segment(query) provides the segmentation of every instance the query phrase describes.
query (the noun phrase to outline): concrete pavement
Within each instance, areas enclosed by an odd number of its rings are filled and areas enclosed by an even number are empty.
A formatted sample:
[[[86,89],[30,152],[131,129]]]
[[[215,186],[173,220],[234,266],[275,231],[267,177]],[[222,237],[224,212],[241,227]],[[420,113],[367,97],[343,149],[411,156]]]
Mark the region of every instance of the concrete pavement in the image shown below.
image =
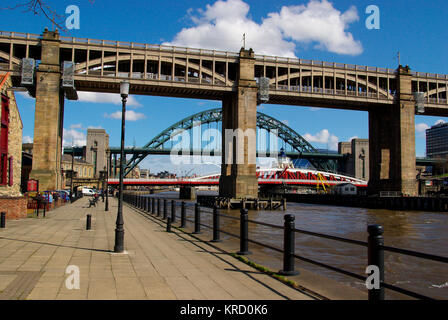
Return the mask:
[[[89,208],[87,199],[83,198],[72,204],[67,205],[48,213],[46,218],[30,218],[7,222],[7,229],[0,229],[0,299],[95,299],[156,299],[160,300],[175,299],[208,299],[225,300],[240,299],[244,300],[279,299],[307,300],[312,299],[308,294],[287,286],[275,279],[252,268],[219,250],[182,232],[166,233],[164,227],[156,221],[125,205],[124,210],[126,254],[113,254],[115,221],[117,209],[117,199],[110,199],[110,212],[104,212],[104,204],[100,201],[97,207]],[[65,273],[69,265],[77,266],[79,270],[80,288],[71,290],[67,289],[66,280],[70,275]],[[87,213],[92,213],[92,230],[85,231]]]

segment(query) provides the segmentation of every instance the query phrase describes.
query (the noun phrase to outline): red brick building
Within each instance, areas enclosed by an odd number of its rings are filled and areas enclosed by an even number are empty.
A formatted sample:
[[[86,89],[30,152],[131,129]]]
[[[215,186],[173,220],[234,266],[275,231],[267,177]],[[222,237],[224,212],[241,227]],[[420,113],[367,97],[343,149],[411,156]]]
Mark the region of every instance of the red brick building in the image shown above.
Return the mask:
[[[22,132],[23,126],[22,122],[13,91],[7,90],[12,87],[12,82],[9,73],[0,72],[1,117],[0,142],[0,212],[6,212],[6,219],[16,219],[26,217],[27,200],[22,194],[20,189],[21,183],[22,141]]]

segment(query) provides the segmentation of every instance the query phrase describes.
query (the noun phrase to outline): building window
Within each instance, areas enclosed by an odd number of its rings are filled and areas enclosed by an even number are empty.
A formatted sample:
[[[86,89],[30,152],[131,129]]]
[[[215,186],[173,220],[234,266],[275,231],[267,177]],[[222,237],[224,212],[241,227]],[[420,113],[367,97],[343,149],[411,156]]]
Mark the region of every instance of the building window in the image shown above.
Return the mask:
[[[3,95],[1,97],[1,120],[0,143],[0,185],[6,185],[8,182],[8,150],[9,128],[9,99]]]

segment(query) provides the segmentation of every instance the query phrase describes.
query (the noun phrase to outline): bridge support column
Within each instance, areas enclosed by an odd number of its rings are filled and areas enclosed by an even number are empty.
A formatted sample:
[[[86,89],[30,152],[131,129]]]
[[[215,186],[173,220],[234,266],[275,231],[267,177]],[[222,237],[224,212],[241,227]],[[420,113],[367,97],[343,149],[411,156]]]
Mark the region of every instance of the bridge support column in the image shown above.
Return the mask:
[[[58,31],[49,31],[45,29],[41,43],[42,47],[41,52],[41,62],[36,73],[36,93],[33,153],[33,163],[30,178],[39,180],[40,191],[61,189],[62,185],[61,163],[63,124],[64,100],[64,95],[60,87],[61,72],[60,61],[60,43]]]
[[[415,131],[415,103],[412,94],[412,89],[411,74],[408,66],[404,68],[400,66],[398,70],[398,76],[397,81],[398,93],[397,102],[393,105],[389,107],[373,107],[369,112],[369,136],[370,170],[369,193],[373,194],[377,194],[381,191],[396,191],[408,195],[415,196],[418,192],[416,176]]]
[[[234,198],[258,198],[258,181],[256,175],[256,133],[257,111],[257,98],[258,88],[254,78],[255,62],[254,53],[252,49],[248,50],[241,49],[240,53],[238,86],[236,94],[230,94],[223,99],[222,106],[222,162],[219,189],[220,196]]]
[[[196,198],[196,189],[195,187],[187,186],[181,186],[179,189],[179,199],[188,200],[195,200]]]

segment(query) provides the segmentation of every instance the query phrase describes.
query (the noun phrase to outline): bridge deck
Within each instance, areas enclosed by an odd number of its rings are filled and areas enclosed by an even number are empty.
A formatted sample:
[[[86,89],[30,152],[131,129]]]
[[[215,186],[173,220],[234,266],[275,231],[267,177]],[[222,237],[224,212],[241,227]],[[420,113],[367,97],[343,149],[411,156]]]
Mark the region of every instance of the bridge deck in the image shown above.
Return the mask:
[[[235,90],[239,57],[238,53],[213,50],[115,41],[67,37],[61,37],[60,51],[61,61],[71,61],[75,63],[75,86],[79,91],[119,92],[119,82],[127,78],[131,83],[131,94],[153,95],[221,100],[225,93]],[[397,91],[397,75],[394,69],[301,59],[255,55],[255,77],[266,77],[270,79],[270,99],[269,103],[325,107],[368,111],[372,107],[386,106],[394,103]],[[20,76],[21,58],[40,60],[40,35],[35,34],[0,31],[0,70],[11,71],[14,77]],[[423,92],[426,100],[425,115],[448,115],[448,75],[417,72],[412,72],[412,92]]]

